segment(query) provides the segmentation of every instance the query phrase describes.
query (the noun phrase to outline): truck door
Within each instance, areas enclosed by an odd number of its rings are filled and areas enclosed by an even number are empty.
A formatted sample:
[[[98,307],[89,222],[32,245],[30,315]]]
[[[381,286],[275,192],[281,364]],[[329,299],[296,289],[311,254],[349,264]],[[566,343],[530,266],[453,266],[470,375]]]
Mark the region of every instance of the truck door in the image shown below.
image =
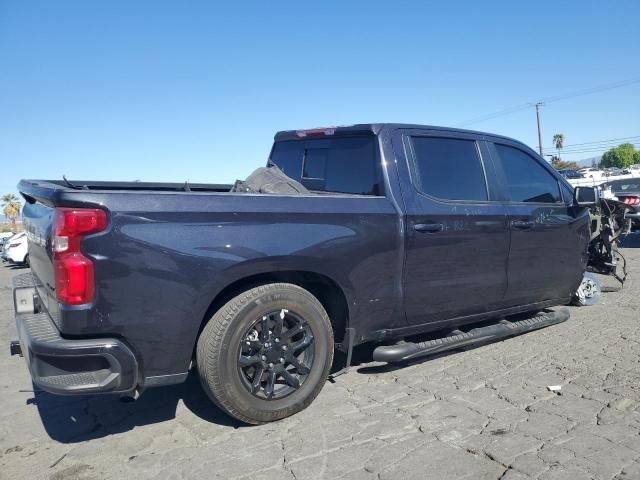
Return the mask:
[[[498,309],[507,288],[508,229],[505,207],[494,185],[495,173],[485,142],[478,135],[434,130],[409,129],[397,132],[393,142],[398,160],[398,172],[401,180],[406,219],[406,245],[404,279],[404,298],[407,321],[411,325],[439,322]]]
[[[511,233],[508,272],[508,287],[505,297],[505,306],[523,305],[552,300],[566,300],[572,296],[583,275],[586,259],[586,249],[589,237],[588,226],[588,214],[587,210],[572,208],[572,190],[565,185],[552,171],[551,167],[533,152],[516,143],[505,140],[486,144],[492,153],[498,177],[504,188],[507,199],[509,228]]]

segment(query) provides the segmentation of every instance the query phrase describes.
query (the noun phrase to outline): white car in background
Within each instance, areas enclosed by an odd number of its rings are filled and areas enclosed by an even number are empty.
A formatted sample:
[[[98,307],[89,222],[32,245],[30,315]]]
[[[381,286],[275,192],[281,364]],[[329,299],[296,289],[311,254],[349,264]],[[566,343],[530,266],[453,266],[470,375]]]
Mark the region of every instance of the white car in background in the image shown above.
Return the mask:
[[[578,169],[578,173],[582,174],[585,178],[602,179],[605,175],[603,171],[597,168],[593,167],[586,167],[588,168],[583,168],[579,170]]]
[[[9,238],[15,235],[15,233],[11,232],[4,232],[0,233],[0,253],[2,252],[4,244],[8,241]]]
[[[28,247],[27,236],[25,232],[21,232],[6,240],[2,252],[2,261],[14,264],[29,264],[28,253]]]

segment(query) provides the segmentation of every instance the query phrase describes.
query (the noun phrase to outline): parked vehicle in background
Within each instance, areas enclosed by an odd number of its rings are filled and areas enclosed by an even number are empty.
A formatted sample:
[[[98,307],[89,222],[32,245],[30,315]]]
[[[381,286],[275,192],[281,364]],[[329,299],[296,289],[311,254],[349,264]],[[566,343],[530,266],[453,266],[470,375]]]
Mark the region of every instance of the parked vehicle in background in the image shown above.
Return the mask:
[[[561,169],[557,171],[565,178],[570,179],[577,179],[584,178],[584,175],[575,170],[571,169]]]
[[[593,167],[588,167],[580,169],[577,171],[586,178],[600,179],[604,176],[604,172],[601,170],[597,168]]]
[[[13,232],[1,232],[0,235],[0,250],[1,252],[1,248],[7,240],[11,237],[15,235],[15,233]]]
[[[632,227],[637,230],[640,226],[640,178],[630,178],[628,179],[616,180],[608,182],[602,186],[604,198],[612,198],[622,202],[631,207],[632,211],[626,213],[625,217],[632,219]]]
[[[10,239],[15,236],[19,234],[12,234],[11,236],[3,238],[1,239],[2,244],[0,247],[0,258],[3,262],[7,262],[8,260],[6,256],[5,257],[5,252],[8,247]]]
[[[9,238],[5,243],[2,253],[2,257],[3,261],[15,264],[24,264],[28,265],[29,260],[28,257],[28,244],[27,237],[25,232],[21,232]]]
[[[590,203],[574,199],[574,189],[543,159],[523,143],[502,136],[447,128],[398,124],[364,124],[341,127],[278,132],[267,163],[269,185],[255,185],[254,179],[232,185],[174,184],[23,180],[18,187],[26,201],[23,213],[33,274],[18,279],[15,291],[17,323],[20,341],[12,344],[12,353],[25,352],[34,384],[56,394],[114,393],[131,395],[146,388],[183,382],[191,365],[196,365],[204,390],[219,407],[244,422],[256,424],[282,419],[307,407],[322,389],[333,362],[334,348],[345,353],[348,366],[354,345],[375,341],[374,361],[395,362],[551,325],[568,319],[567,310],[542,311],[548,307],[570,303],[581,282],[588,258]],[[415,341],[417,334],[439,331],[440,340]]]
[[[623,170],[616,167],[612,167],[604,169],[604,173],[605,177],[615,177],[625,175],[625,174]]]

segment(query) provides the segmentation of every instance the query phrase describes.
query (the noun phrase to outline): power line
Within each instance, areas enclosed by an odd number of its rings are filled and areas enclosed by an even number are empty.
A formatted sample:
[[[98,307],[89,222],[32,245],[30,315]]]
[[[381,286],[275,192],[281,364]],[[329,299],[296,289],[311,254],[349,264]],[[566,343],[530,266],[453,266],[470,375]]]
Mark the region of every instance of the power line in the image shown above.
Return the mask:
[[[488,120],[520,111],[533,107],[536,103],[527,103],[505,109],[500,111],[474,118],[466,122],[459,124],[458,127],[462,127],[481,122]]]
[[[636,139],[640,139],[640,136],[632,136],[630,137],[623,137],[612,139],[589,142],[570,144],[564,144],[562,148],[565,149],[570,149],[583,147],[585,148],[589,147],[606,146],[610,145],[612,146],[616,146],[622,143],[633,143]],[[556,149],[555,144],[550,146],[546,146],[545,149]]]
[[[481,122],[527,109],[541,103],[551,103],[576,97],[587,95],[604,91],[623,87],[638,83],[640,83],[640,77],[632,79],[625,80],[577,91],[572,92],[565,94],[543,98],[536,102],[530,102],[511,107],[495,112],[483,115],[457,125],[461,127]]]
[[[560,154],[567,153],[575,153],[596,152],[606,152],[607,150],[611,150],[611,147],[600,147],[596,148],[587,148],[580,150],[560,150]],[[637,144],[632,144],[634,148],[635,147],[640,146],[640,143],[635,143]],[[557,152],[557,149],[552,151]]]
[[[605,143],[629,140],[640,138],[640,134],[639,136],[622,137],[610,139],[600,140],[599,141],[587,142],[571,144],[565,145],[568,146],[574,146],[583,145]]]
[[[602,146],[598,147],[589,147],[573,149],[561,149],[560,152],[563,153],[581,152],[586,151],[601,151],[608,150],[616,147],[606,146]],[[640,143],[632,143],[631,145],[635,147],[636,146],[640,145]],[[552,150],[555,151],[557,150]]]
[[[567,94],[550,97],[541,100],[542,102],[549,103],[576,97],[623,87],[637,83],[640,83],[640,77],[638,78],[615,82],[613,83],[587,89],[582,90]]]
[[[573,143],[566,145],[569,147],[575,147],[579,145],[589,145],[605,143],[615,143],[629,141],[637,139],[635,138],[640,138],[640,135],[636,135],[632,137],[629,137],[612,138],[608,140],[600,140],[592,142],[577,143]]]
[[[579,149],[567,150],[561,149],[559,154],[569,154],[586,153],[603,152],[609,150],[614,147],[608,146],[598,147]],[[640,147],[640,143],[633,143],[632,146],[636,147]]]
[[[560,152],[563,153],[579,153],[591,151],[606,151],[617,147],[613,146],[602,146],[600,147],[595,147],[580,149],[567,149],[569,150],[561,149]],[[550,149],[546,151],[554,152],[558,152],[557,151],[556,149]],[[630,144],[635,147],[640,146],[640,144],[636,143],[637,144]]]

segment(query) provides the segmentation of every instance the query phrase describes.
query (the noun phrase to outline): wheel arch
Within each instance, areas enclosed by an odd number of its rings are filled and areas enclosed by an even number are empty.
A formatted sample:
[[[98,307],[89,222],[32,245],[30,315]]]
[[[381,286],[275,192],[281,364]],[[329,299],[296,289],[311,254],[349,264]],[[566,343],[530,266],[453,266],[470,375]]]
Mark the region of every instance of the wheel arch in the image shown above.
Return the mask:
[[[198,339],[204,327],[211,316],[230,300],[241,293],[255,287],[271,283],[290,283],[305,289],[315,296],[325,309],[330,319],[333,330],[335,342],[340,343],[343,339],[349,323],[349,308],[346,295],[343,289],[336,281],[325,275],[315,272],[299,270],[285,270],[279,271],[265,272],[244,277],[236,280],[217,293],[209,305],[201,321],[197,337]]]

